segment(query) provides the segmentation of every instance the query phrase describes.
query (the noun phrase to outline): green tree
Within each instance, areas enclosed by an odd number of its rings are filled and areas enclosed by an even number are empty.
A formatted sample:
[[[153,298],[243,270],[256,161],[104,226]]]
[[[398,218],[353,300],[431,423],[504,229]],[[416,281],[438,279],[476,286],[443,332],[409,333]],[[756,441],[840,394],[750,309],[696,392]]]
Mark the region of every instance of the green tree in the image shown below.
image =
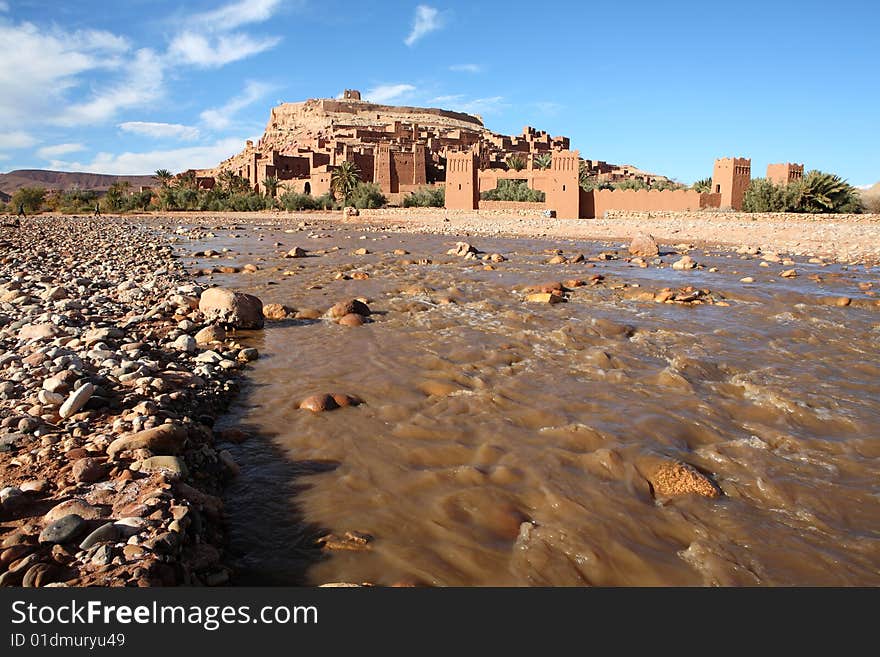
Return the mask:
[[[522,171],[526,166],[526,161],[524,157],[518,154],[511,154],[506,157],[505,162],[509,170],[516,171]]]
[[[499,180],[496,188],[482,192],[479,197],[483,200],[527,202],[544,202],[546,194],[542,191],[528,188],[527,180],[507,179]]]
[[[14,192],[11,201],[12,208],[17,212],[19,207],[22,206],[26,213],[35,213],[41,211],[46,194],[46,190],[41,187],[23,187]]]
[[[816,170],[807,173],[803,179],[800,203],[802,211],[812,213],[826,213],[859,212],[863,209],[858,190],[837,175]]]
[[[536,155],[533,159],[533,164],[535,168],[541,170],[545,170],[549,169],[552,163],[552,156],[549,152],[547,153],[543,153]]]
[[[161,187],[168,187],[173,177],[173,175],[169,170],[165,169],[159,169],[155,171],[154,176],[158,181]]]
[[[744,194],[743,201],[743,210],[747,212],[772,212],[797,211],[797,199],[790,198],[791,194],[786,195],[786,190],[781,186],[776,185],[766,178],[754,178],[750,183]]]
[[[350,196],[361,180],[360,171],[356,164],[350,161],[345,161],[331,171],[330,188],[333,195],[347,204]]]
[[[640,179],[634,178],[629,178],[613,184],[614,189],[623,190],[642,190],[650,188],[647,183]]]
[[[712,190],[712,177],[698,180],[691,185],[691,189],[700,193],[710,193]]]
[[[445,204],[445,188],[441,186],[437,187],[422,187],[408,194],[403,200],[403,207],[443,207]]]

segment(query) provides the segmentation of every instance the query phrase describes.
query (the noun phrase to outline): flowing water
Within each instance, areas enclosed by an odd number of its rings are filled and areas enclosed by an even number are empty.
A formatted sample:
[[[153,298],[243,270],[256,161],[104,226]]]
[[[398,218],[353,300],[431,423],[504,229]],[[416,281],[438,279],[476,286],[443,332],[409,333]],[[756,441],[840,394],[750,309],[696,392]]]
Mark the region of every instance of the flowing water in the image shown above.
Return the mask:
[[[400,582],[433,585],[880,585],[880,381],[880,310],[865,283],[880,289],[877,270],[796,262],[797,278],[779,278],[786,266],[728,252],[696,250],[689,252],[705,269],[686,271],[590,258],[610,249],[608,244],[521,239],[471,238],[477,248],[509,258],[486,271],[485,263],[445,254],[456,240],[441,236],[376,233],[342,227],[314,233],[248,225],[180,245],[185,258],[197,249],[233,249],[219,259],[186,258],[196,266],[257,263],[260,272],[212,276],[211,281],[255,294],[264,301],[324,311],[339,300],[366,297],[373,312],[371,323],[351,329],[322,319],[273,322],[243,338],[261,351],[242,396],[222,425],[245,427],[254,437],[230,449],[243,470],[226,494],[233,548],[244,583]],[[724,493],[713,499],[691,494],[666,500],[654,494],[647,473],[664,458],[683,461],[710,475]],[[578,278],[586,280],[597,273],[603,282],[574,289],[565,304],[526,304],[517,287]],[[730,305],[663,304],[640,299],[639,294],[688,285],[709,289]],[[320,392],[342,392],[363,397],[364,405],[315,414],[297,407],[302,398]],[[317,536],[372,536],[367,545],[349,541],[344,550],[315,550]],[[589,258],[580,264],[546,265],[554,248]],[[328,252],[295,260],[281,257],[294,246]],[[367,280],[335,280],[339,271],[369,273]],[[854,300],[847,308],[827,303],[841,294]],[[666,264],[681,256],[663,254]]]

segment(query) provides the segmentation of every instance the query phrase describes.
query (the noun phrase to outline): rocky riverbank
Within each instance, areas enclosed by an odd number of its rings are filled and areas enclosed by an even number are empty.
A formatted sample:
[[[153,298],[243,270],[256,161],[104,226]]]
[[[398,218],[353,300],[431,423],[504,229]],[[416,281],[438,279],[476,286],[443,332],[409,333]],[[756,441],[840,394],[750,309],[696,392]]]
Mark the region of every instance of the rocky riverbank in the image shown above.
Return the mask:
[[[88,586],[222,585],[231,573],[223,563],[224,530],[220,489],[238,467],[219,445],[211,426],[237,390],[239,370],[258,353],[237,343],[234,326],[261,327],[262,311],[247,295],[204,293],[175,259],[168,239],[134,222],[116,218],[37,217],[0,230],[0,586]]]

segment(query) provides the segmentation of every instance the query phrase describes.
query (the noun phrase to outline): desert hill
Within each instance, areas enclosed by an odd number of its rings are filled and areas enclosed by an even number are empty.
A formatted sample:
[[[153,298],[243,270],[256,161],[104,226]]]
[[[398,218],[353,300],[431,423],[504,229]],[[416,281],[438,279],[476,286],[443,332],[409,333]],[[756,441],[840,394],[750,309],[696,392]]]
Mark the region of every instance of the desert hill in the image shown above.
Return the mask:
[[[99,174],[93,173],[22,169],[0,174],[0,191],[11,194],[23,187],[42,187],[48,190],[60,190],[67,191],[73,189],[105,191],[116,182],[127,181],[135,188],[142,186],[153,186],[157,183],[153,176],[120,175]]]

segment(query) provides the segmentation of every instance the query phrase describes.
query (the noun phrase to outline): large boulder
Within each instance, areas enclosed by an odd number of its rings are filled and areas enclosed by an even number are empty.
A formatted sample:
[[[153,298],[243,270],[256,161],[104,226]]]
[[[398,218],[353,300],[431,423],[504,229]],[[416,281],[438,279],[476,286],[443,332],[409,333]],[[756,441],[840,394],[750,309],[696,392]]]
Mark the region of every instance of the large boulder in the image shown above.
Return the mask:
[[[203,292],[199,301],[199,309],[208,321],[217,321],[226,325],[241,329],[257,329],[262,328],[264,323],[263,306],[262,302],[255,296],[223,288],[214,287]]]
[[[659,248],[655,239],[649,234],[640,234],[633,238],[628,250],[632,256],[647,258],[655,257],[659,255]]]

